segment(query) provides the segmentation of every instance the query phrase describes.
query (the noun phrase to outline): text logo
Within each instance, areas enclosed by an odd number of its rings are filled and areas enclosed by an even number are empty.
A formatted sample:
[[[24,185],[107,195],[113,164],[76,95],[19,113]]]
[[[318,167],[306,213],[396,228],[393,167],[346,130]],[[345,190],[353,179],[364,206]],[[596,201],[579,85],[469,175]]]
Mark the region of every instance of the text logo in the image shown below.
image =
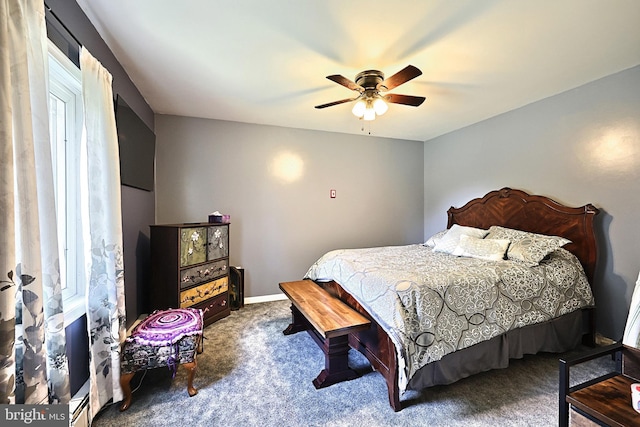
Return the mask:
[[[12,405],[2,404],[0,407],[0,425],[8,427],[20,426],[49,427],[68,427],[69,423],[69,404],[43,405],[32,405],[20,404]]]

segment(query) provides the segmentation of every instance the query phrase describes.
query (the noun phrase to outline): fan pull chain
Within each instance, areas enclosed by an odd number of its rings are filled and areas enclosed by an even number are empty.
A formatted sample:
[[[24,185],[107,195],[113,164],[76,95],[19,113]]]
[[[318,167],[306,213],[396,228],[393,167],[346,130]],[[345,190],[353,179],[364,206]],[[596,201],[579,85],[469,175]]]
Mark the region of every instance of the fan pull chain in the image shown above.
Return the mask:
[[[367,121],[368,129],[367,131],[370,136],[371,134],[371,121]],[[365,128],[364,124],[365,122],[364,120],[361,127],[361,131],[364,132],[365,132]],[[360,120],[362,120],[361,118]]]

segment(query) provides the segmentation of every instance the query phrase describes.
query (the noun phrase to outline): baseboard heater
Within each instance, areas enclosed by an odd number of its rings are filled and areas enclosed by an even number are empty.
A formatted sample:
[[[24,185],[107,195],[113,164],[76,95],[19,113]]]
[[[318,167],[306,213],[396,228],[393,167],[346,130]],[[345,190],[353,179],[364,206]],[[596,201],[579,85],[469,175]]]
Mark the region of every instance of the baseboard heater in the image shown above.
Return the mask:
[[[70,410],[70,420],[71,418],[70,427],[89,427],[89,418],[88,414],[89,400],[89,381],[87,381],[75,395],[71,400],[69,408]]]

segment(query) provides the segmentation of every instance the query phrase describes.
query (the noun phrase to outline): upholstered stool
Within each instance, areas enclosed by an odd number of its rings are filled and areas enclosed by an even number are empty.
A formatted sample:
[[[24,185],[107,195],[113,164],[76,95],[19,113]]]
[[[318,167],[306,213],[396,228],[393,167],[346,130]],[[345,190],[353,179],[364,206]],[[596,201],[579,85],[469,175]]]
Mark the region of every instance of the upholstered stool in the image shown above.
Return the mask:
[[[188,382],[187,389],[190,396],[197,394],[197,390],[193,386],[193,379],[197,365],[196,360],[196,353],[202,353],[203,318],[201,309],[186,308],[156,311],[151,314],[135,327],[130,336],[126,338],[121,353],[121,373],[120,382],[124,397],[119,411],[125,411],[131,404],[131,394],[130,381],[136,372],[159,367],[168,367],[172,372],[174,376],[178,365],[184,365],[188,372]]]

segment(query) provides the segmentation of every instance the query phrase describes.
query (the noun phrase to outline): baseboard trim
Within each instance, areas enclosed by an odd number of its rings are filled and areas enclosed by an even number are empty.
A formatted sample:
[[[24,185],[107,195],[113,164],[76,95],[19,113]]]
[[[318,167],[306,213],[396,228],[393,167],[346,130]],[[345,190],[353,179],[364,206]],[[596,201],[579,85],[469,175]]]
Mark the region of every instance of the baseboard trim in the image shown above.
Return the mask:
[[[279,294],[251,297],[245,297],[244,302],[246,304],[251,304],[269,302],[282,300],[286,300],[288,298],[283,293],[279,293]]]

